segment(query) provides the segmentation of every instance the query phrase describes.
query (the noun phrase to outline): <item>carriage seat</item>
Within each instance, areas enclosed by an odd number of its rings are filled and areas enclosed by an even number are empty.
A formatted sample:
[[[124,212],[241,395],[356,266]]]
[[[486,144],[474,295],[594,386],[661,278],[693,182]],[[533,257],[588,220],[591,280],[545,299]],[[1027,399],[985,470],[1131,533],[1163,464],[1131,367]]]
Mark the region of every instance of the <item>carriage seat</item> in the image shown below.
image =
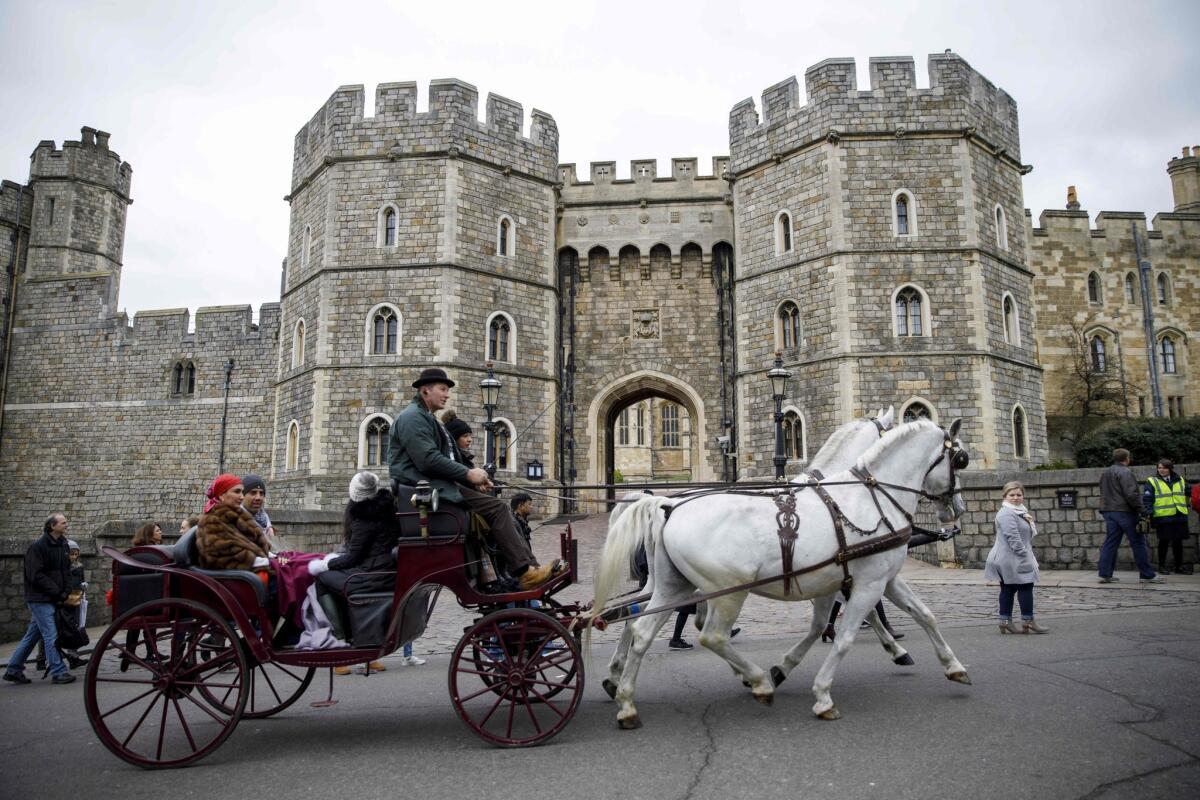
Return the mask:
[[[224,582],[238,582],[238,585],[244,584],[252,588],[259,605],[267,605],[268,595],[266,587],[256,573],[245,570],[213,570],[200,567],[198,550],[195,538],[196,532],[193,528],[180,538],[172,548],[175,565]]]
[[[452,540],[469,532],[469,515],[463,507],[441,500],[437,511],[430,511],[428,516],[429,534],[430,539]],[[400,527],[401,547],[405,546],[405,539],[420,539],[419,510],[409,502],[417,487],[403,485],[393,482],[392,487]]]

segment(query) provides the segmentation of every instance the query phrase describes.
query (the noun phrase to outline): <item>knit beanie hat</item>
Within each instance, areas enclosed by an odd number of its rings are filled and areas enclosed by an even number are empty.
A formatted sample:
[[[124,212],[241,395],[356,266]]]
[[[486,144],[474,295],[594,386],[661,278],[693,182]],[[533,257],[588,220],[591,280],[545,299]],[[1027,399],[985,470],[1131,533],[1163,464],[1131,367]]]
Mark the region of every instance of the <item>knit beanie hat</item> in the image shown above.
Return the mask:
[[[364,471],[356,474],[349,483],[349,495],[352,502],[360,502],[374,497],[380,491],[379,479],[373,472]]]
[[[442,422],[446,429],[456,441],[461,436],[472,433],[471,427],[452,410],[448,410],[443,413]]]
[[[207,513],[220,504],[219,498],[225,493],[235,486],[241,484],[242,480],[237,476],[229,473],[225,473],[215,477],[206,490],[205,495],[208,499],[204,507],[204,513]]]
[[[247,474],[242,479],[242,483],[246,494],[248,494],[254,489],[261,489],[266,494],[266,486],[263,478],[256,474]]]
[[[67,541],[68,551],[75,551],[80,550],[80,546],[76,541],[68,539]]]

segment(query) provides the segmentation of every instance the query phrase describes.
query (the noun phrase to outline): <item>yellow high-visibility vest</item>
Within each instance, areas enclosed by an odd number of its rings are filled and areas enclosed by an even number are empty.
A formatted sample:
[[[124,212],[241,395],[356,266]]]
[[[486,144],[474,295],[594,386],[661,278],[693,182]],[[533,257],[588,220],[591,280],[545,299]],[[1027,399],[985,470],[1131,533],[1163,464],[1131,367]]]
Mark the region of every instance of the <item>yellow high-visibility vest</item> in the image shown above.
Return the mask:
[[[1181,476],[1175,484],[1168,484],[1159,477],[1149,477],[1148,481],[1154,490],[1155,494],[1153,517],[1163,517],[1181,514],[1186,516],[1188,512],[1185,489],[1187,484]]]

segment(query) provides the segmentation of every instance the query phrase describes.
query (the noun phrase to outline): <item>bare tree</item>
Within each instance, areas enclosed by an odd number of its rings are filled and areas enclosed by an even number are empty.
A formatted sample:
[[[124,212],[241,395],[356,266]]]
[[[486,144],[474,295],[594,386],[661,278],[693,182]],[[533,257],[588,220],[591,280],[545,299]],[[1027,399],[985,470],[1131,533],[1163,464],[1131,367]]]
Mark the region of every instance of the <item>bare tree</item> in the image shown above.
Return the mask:
[[[1124,365],[1116,352],[1097,351],[1086,334],[1094,326],[1095,314],[1089,314],[1083,321],[1069,323],[1068,341],[1070,349],[1069,368],[1057,411],[1062,417],[1074,420],[1075,438],[1108,418],[1128,416],[1128,397],[1140,393],[1140,387],[1126,379]]]

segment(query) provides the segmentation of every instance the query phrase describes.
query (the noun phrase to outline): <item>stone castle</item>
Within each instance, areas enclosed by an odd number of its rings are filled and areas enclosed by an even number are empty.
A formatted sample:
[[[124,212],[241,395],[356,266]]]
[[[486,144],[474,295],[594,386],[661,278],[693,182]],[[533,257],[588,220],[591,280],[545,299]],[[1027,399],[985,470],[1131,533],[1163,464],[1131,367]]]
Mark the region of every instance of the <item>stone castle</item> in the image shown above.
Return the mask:
[[[0,199],[0,259],[7,269],[0,312],[0,535],[27,537],[50,511],[63,510],[86,530],[110,519],[169,519],[197,511],[203,487],[218,468],[266,474],[273,508],[340,508],[352,472],[384,464],[387,431],[419,368],[443,365],[459,383],[453,404],[483,440],[480,381],[490,360],[502,385],[495,440],[500,479],[521,483],[531,462],[543,464],[547,485],[604,483],[634,445],[658,449],[637,466],[639,477],[685,474],[697,481],[771,476],[775,406],[766,374],[778,351],[793,377],[784,404],[789,475],[799,470],[838,424],[891,404],[905,417],[961,418],[975,468],[1016,471],[1045,462],[1059,444],[1047,425],[1070,378],[1064,332],[1073,319],[1106,346],[1104,366],[1146,380],[1148,358],[1137,290],[1127,295],[1134,229],[1153,268],[1156,354],[1169,338],[1172,359],[1160,378],[1173,414],[1194,394],[1188,354],[1200,279],[1200,151],[1170,161],[1177,206],[1147,230],[1145,215],[1103,212],[1092,230],[1085,211],[1046,211],[1035,229],[1024,209],[1016,102],[950,52],[929,57],[930,87],[917,87],[913,58],[873,58],[861,88],[852,59],[829,59],[806,70],[803,89],[793,77],[730,110],[728,157],[674,159],[663,176],[654,160],[632,161],[630,178],[618,178],[615,162],[593,162],[587,175],[558,160],[558,131],[552,116],[533,109],[526,136],[521,105],[493,93],[480,122],[476,89],[455,79],[432,82],[427,112],[417,113],[414,83],[381,84],[369,118],[361,86],[339,88],[296,135],[290,191],[291,222],[279,302],[261,306],[256,324],[250,306],[140,311],[132,321],[116,310],[132,169],[109,146],[109,134],[85,127],[80,141],[38,144],[26,184],[5,181]],[[1138,414],[1140,392],[1130,390],[1126,409]]]

